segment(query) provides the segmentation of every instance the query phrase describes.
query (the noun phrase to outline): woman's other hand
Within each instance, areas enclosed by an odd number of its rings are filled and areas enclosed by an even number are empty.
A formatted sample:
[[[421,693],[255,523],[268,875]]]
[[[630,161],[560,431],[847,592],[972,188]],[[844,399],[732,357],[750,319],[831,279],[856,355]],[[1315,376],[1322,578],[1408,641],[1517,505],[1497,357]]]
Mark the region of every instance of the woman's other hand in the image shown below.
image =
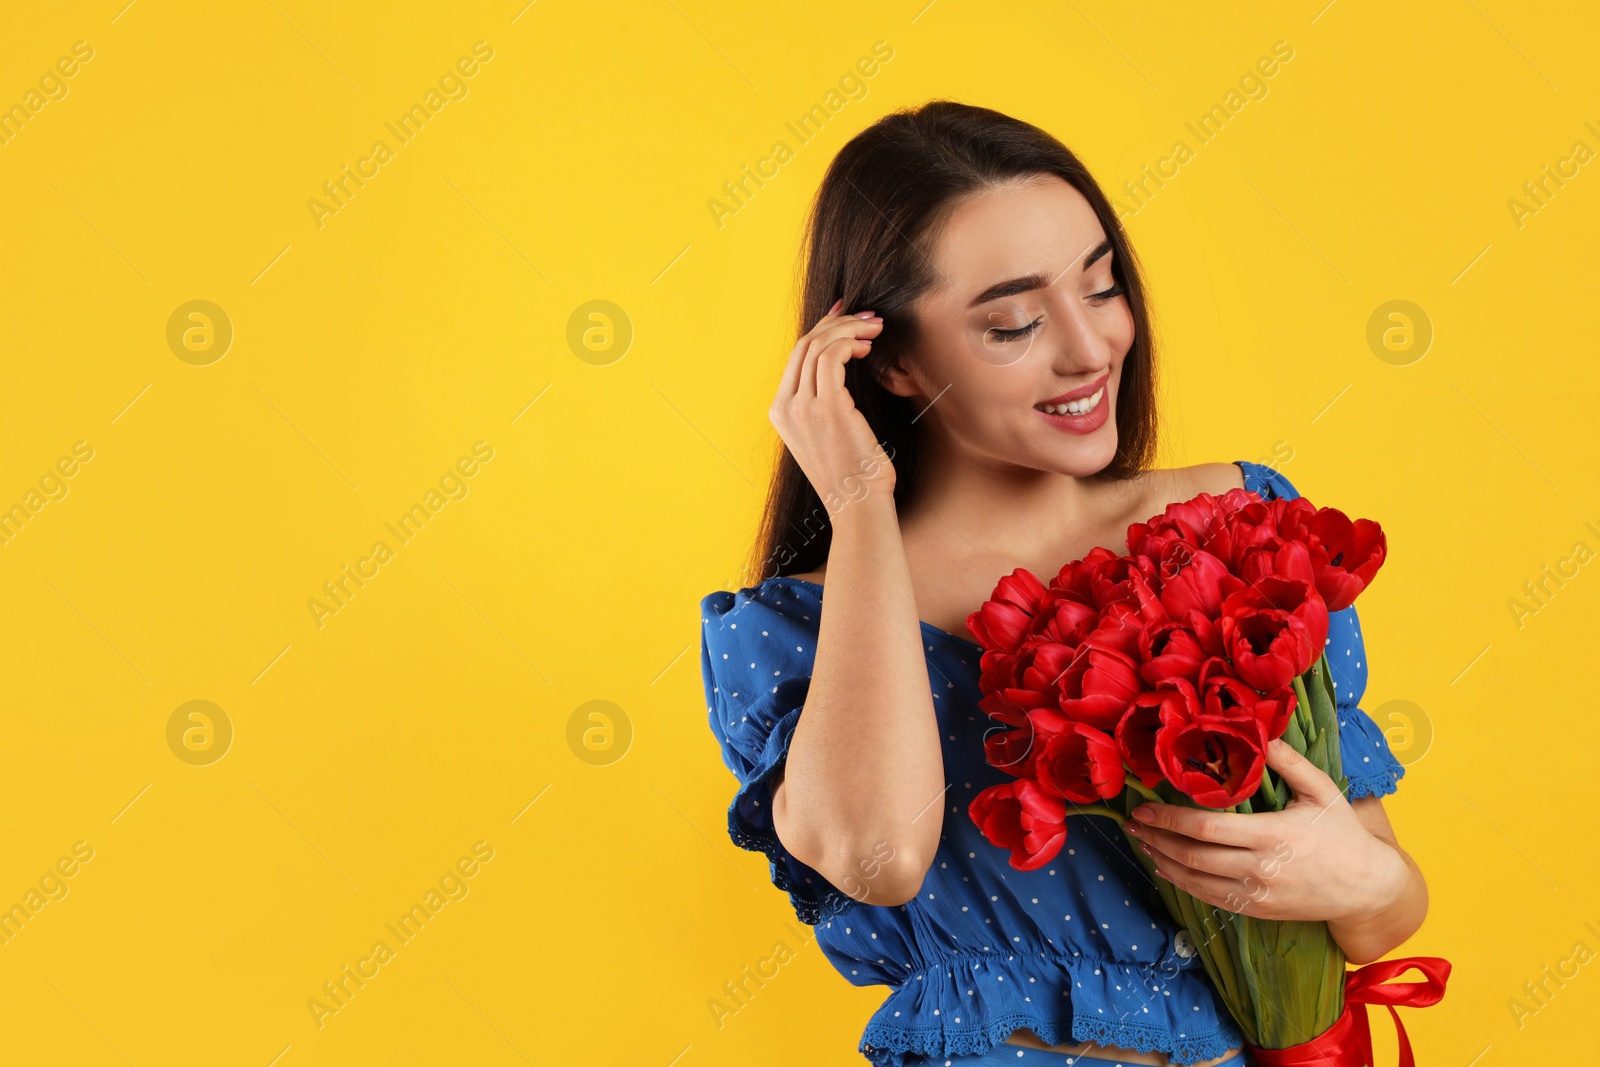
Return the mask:
[[[1414,932],[1425,910],[1426,892],[1414,863],[1395,840],[1379,801],[1371,802],[1377,813],[1365,819],[1324,771],[1279,738],[1268,745],[1267,762],[1293,791],[1294,797],[1282,811],[1246,814],[1212,811],[1171,804],[1143,804],[1136,808],[1126,828],[1155,863],[1158,876],[1199,899],[1231,912],[1276,920],[1326,920],[1354,963],[1377,958]]]

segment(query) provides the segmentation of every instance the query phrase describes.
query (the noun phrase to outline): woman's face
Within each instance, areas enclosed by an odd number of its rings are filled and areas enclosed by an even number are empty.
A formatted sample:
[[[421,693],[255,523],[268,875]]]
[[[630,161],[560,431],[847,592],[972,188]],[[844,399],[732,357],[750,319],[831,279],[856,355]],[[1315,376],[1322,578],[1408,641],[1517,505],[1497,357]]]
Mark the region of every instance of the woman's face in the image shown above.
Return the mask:
[[[1081,477],[1097,473],[1111,462],[1117,449],[1116,404],[1122,365],[1134,339],[1134,318],[1112,272],[1113,249],[1087,200],[1067,182],[1050,174],[991,187],[964,200],[953,210],[929,257],[939,277],[933,288],[911,305],[921,340],[886,383],[895,393],[915,398],[944,444],[1009,463]],[[1065,394],[1084,397],[1060,409]]]

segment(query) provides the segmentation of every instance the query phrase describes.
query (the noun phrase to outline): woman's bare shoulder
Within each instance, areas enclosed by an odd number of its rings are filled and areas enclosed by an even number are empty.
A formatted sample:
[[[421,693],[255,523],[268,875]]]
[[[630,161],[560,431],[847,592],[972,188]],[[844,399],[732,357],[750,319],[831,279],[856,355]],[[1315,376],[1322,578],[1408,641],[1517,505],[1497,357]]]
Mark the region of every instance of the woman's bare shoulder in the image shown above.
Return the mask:
[[[1243,469],[1236,463],[1230,461],[1202,463],[1181,469],[1195,488],[1193,495],[1204,492],[1220,496],[1233,489],[1244,488],[1245,483]]]
[[[1138,476],[1141,490],[1138,502],[1131,510],[1139,518],[1159,514],[1172,504],[1191,499],[1203,492],[1218,497],[1233,489],[1244,487],[1243,470],[1234,462],[1208,462],[1185,467],[1150,469]]]

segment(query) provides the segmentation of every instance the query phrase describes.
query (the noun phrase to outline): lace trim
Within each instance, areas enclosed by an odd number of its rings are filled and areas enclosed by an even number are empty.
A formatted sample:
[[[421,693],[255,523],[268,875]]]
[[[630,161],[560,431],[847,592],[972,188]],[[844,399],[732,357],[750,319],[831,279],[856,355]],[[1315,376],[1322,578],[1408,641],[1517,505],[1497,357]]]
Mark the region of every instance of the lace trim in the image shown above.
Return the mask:
[[[1347,774],[1348,787],[1347,794],[1348,799],[1355,799],[1368,796],[1384,796],[1396,793],[1398,780],[1405,774],[1403,764],[1397,772],[1380,770],[1356,775]]]
[[[746,826],[739,822],[733,806],[728,813],[728,831],[731,840],[740,848],[765,853],[771,864],[771,879],[774,885],[787,893],[800,921],[812,927],[861,903],[822,878],[820,891],[811,884],[799,884],[791,875],[786,865],[794,859],[774,834]]]
[[[1374,767],[1367,766],[1353,772],[1349,766],[1343,767],[1347,782],[1347,798],[1351,800],[1369,796],[1383,797],[1397,792],[1397,783],[1406,773],[1406,767],[1398,761],[1388,749],[1377,749],[1372,757],[1378,765]],[[1359,707],[1339,705],[1337,709],[1342,721],[1345,714],[1360,711]],[[1341,733],[1350,730],[1360,732],[1354,725],[1341,728]]]
[[[1129,1048],[1144,1052],[1164,1051],[1173,1064],[1186,1064],[1219,1057],[1243,1045],[1242,1035],[1225,1026],[1199,1035],[1175,1036],[1168,1028],[1133,1022],[1118,1023],[1074,1014],[1069,1026],[1050,1022],[1035,1012],[1010,1012],[981,1027],[903,1027],[876,1023],[868,1025],[858,1050],[877,1067],[903,1067],[908,1054],[936,1058],[944,1056],[967,1056],[986,1052],[1016,1030],[1028,1027],[1045,1043],[1053,1045],[1091,1041],[1101,1045]]]

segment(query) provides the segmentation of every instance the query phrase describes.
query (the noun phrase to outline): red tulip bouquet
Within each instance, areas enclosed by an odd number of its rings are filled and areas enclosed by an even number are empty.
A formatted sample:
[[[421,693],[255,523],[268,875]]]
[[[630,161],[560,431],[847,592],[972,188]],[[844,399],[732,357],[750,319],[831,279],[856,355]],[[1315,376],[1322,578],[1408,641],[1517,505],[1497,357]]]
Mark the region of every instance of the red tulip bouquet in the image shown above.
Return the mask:
[[[1093,813],[1122,821],[1144,800],[1244,813],[1281,810],[1291,799],[1289,787],[1265,764],[1268,742],[1280,736],[1345,790],[1334,692],[1324,648],[1331,613],[1349,607],[1386,559],[1386,539],[1378,523],[1296,499],[1267,501],[1255,493],[1236,488],[1219,497],[1204,493],[1128,530],[1126,556],[1101,547],[1065,566],[1046,586],[1024,568],[1004,577],[966,626],[982,647],[980,708],[1000,725],[985,741],[986,760],[1013,777],[975,796],[968,813],[990,842],[1011,851],[1011,866],[1028,871],[1048,863],[1064,847],[1067,815]],[[1439,996],[1381,980],[1415,965],[1429,974],[1448,962],[1427,956],[1375,964],[1346,975],[1346,959],[1323,921],[1264,920],[1213,906],[1154,876],[1153,860],[1132,849],[1154,881],[1171,916],[1188,931],[1213,982],[1261,1062],[1360,1066],[1371,1060],[1365,1009],[1353,1016],[1345,1003],[1433,1003]]]

